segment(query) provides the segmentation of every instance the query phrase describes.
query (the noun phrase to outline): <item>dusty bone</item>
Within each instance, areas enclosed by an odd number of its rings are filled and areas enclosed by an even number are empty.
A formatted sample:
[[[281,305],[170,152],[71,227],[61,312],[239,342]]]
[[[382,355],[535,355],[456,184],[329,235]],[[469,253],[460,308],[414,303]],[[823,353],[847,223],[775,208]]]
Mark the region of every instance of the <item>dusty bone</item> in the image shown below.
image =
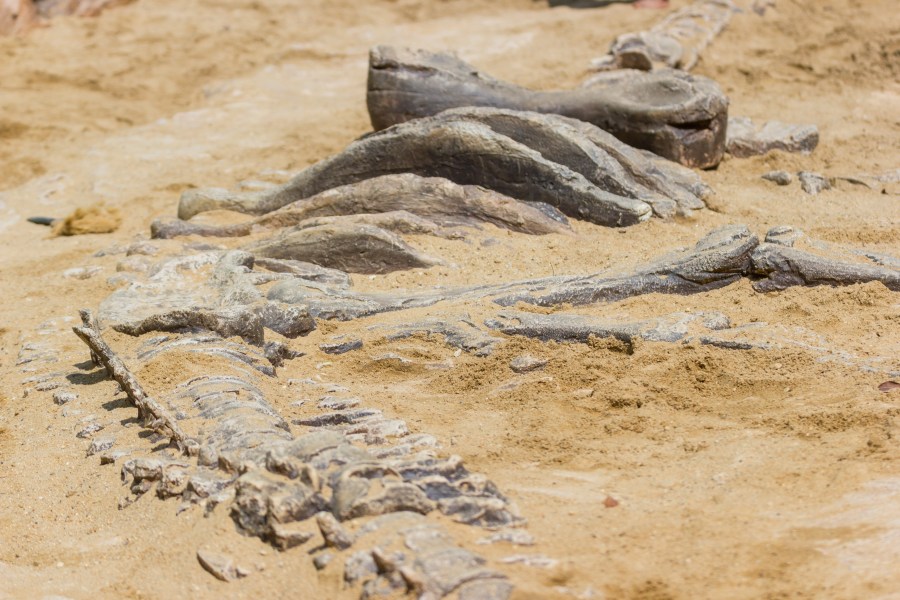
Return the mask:
[[[102,302],[100,309],[101,319],[115,330],[132,335],[154,331],[208,330],[225,337],[239,336],[256,345],[263,345],[265,327],[289,338],[295,338],[315,329],[315,323],[303,309],[265,301],[249,277],[250,270],[254,265],[254,257],[247,252],[231,251],[223,253],[207,253],[202,262],[192,264],[179,257],[162,262],[147,281],[134,283],[113,293]],[[191,272],[214,262],[212,272],[202,279],[192,281]]]
[[[568,167],[544,158],[540,151],[496,131],[468,114],[478,115],[493,110],[470,108],[404,123],[383,131],[362,137],[340,153],[305,170],[284,186],[273,191],[256,194],[231,193],[224,190],[192,190],[182,195],[178,212],[179,218],[186,219],[202,211],[221,208],[254,214],[263,214],[331,188],[398,172],[443,177],[464,185],[473,184],[483,186],[517,199],[551,205],[568,215],[610,226],[630,226],[650,217],[650,207],[643,201],[614,194],[599,187]]]
[[[609,55],[594,61],[595,68],[602,69],[616,68],[649,70],[659,67],[665,67],[689,70],[695,66],[704,50],[727,26],[732,16],[741,10],[730,0],[701,0],[671,13],[648,31],[624,34],[616,38],[612,44]]]
[[[301,261],[256,257],[255,266],[277,273],[288,273],[299,278],[345,288],[350,287],[351,283],[349,275],[342,271],[334,269],[328,269],[314,264]]]
[[[546,315],[516,311],[503,311],[494,319],[488,321],[487,325],[508,335],[518,335],[539,339],[543,341],[574,342],[587,343],[591,337],[602,338],[613,337],[632,348],[637,339],[661,342],[676,342],[685,339],[693,326],[706,331],[713,331],[728,328],[730,324],[728,318],[720,313],[674,313],[661,318],[638,321],[618,321],[583,315],[559,314]]]
[[[796,153],[809,154],[817,147],[819,140],[818,128],[814,125],[795,125],[772,121],[766,122],[759,126],[755,125],[748,117],[730,117],[728,121],[726,149],[728,153],[736,157],[745,157],[763,155],[774,150]]]
[[[501,284],[431,291],[407,296],[387,294],[363,294],[342,290],[325,290],[290,282],[280,282],[268,291],[268,300],[301,305],[312,317],[347,320],[378,313],[432,305],[442,301],[488,299],[503,306],[510,306],[518,302],[548,306],[614,301],[647,293],[692,294],[719,288],[739,280],[749,270],[751,253],[758,244],[758,238],[744,226],[733,225],[713,230],[701,239],[695,246],[667,254],[641,266],[627,270],[614,270],[587,276],[554,277]]]
[[[456,184],[440,177],[422,177],[407,173],[400,174],[379,176],[326,190],[309,198],[297,198],[281,208],[246,223],[226,226],[215,226],[179,220],[155,221],[151,226],[152,237],[165,238],[194,234],[209,236],[234,237],[248,235],[258,229],[274,229],[297,225],[309,219],[366,213],[370,214],[399,211],[406,211],[444,226],[488,224],[529,234],[564,233],[570,230],[564,216],[548,206],[541,207],[525,204],[478,186]],[[178,210],[182,218],[187,218],[197,207],[184,206]]]
[[[196,442],[188,437],[181,429],[172,415],[161,405],[155,400],[147,395],[138,381],[123,362],[105,342],[98,331],[85,327],[73,327],[74,333],[90,348],[92,355],[96,356],[111,377],[117,381],[132,403],[139,410],[139,417],[148,420],[153,419],[154,429],[166,431],[176,445],[184,451],[190,452],[195,449]]]
[[[605,131],[588,123],[563,116],[500,109],[467,107],[445,111],[441,116],[446,119],[462,118],[485,125],[498,133],[537,150],[548,160],[568,167],[601,189],[615,195],[642,201],[650,205],[657,216],[668,217],[677,212],[684,215],[705,207],[702,198],[711,192],[693,171],[652,154],[629,146]]]
[[[860,249],[831,244],[808,238],[802,231],[786,226],[769,229],[764,243],[754,250],[751,259],[753,275],[764,278],[753,283],[756,291],[774,291],[797,285],[848,285],[873,281],[879,281],[891,290],[900,291],[900,259],[893,257]]]
[[[373,127],[378,130],[413,119],[434,115],[451,108],[479,106],[558,114],[590,123],[611,133],[624,142],[693,167],[711,167],[719,163],[723,153],[728,100],[713,81],[681,72],[635,73],[630,76],[574,90],[545,92],[530,90],[494,79],[452,55],[380,46],[371,50],[370,57],[367,103]]]
[[[408,459],[378,458],[348,443],[348,433],[321,431],[293,438],[283,418],[271,407],[251,379],[258,376],[243,368],[246,362],[222,355],[215,361],[215,374],[195,377],[180,384],[164,397],[167,404],[184,416],[193,427],[205,431],[197,441],[199,462],[233,475],[236,492],[231,514],[240,527],[248,532],[272,540],[290,543],[287,534],[279,536],[273,527],[311,518],[327,507],[320,489],[329,489],[334,514],[343,519],[407,510],[430,511],[435,507],[428,495],[431,476],[445,477],[452,493],[441,498],[473,497],[490,500],[507,522],[521,520],[508,509],[505,499],[487,479],[469,472],[458,456],[445,459]],[[157,492],[162,497],[183,493],[190,497],[211,496],[190,489],[198,484],[187,472],[188,465],[162,459],[134,459],[122,472],[133,477],[136,494],[146,492],[149,483],[159,482]],[[314,427],[353,424],[380,416],[380,410],[355,409],[329,413],[301,421]],[[140,352],[142,362],[162,359],[164,354],[181,352],[184,345],[175,340],[147,341],[153,352]]]
[[[460,547],[444,532],[423,516],[412,513],[395,513],[374,518],[359,531],[353,547],[367,549],[377,569],[374,579],[365,584],[363,590],[396,590],[397,575],[405,588],[419,599],[443,598],[451,595],[468,600],[506,600],[511,595],[512,588],[505,576],[487,566],[484,559]]]
[[[226,237],[239,237],[249,235],[258,229],[268,229],[291,226],[298,230],[325,225],[370,225],[398,233],[431,235],[441,237],[460,237],[459,232],[447,232],[434,222],[405,210],[395,210],[375,213],[358,212],[349,214],[312,217],[301,220],[294,219],[296,213],[273,213],[247,223],[223,226],[190,223],[186,221],[176,220],[165,221],[157,220],[151,224],[151,234],[154,238],[167,239],[187,235],[196,235]]]
[[[282,232],[276,236],[247,246],[247,250],[256,255],[268,258],[298,260],[312,263],[328,268],[336,268],[347,272],[370,274],[417,268],[426,268],[440,264],[439,260],[417,251],[395,234],[375,226],[363,224],[335,224],[304,228],[293,228]]]
[[[389,332],[386,338],[390,340],[403,339],[422,334],[429,336],[438,335],[443,336],[447,344],[478,356],[486,356],[491,354],[494,348],[501,340],[486,333],[473,324],[469,319],[464,317],[451,320],[433,318],[419,322],[394,325],[373,326],[369,329],[385,330]]]

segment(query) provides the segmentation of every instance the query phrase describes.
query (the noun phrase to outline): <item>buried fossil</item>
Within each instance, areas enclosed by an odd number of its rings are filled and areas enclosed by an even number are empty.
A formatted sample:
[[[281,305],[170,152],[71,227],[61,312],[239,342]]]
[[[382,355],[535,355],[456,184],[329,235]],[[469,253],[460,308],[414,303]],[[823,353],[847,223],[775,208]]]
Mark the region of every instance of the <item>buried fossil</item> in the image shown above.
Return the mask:
[[[540,232],[554,226],[531,211],[523,210],[519,226],[506,210],[510,204],[494,200],[494,208],[484,209],[484,201],[476,208],[463,201],[455,215],[447,206],[478,193],[444,184],[435,192],[436,183],[394,177],[360,187],[343,189],[317,197],[325,191],[392,174],[408,173],[425,177],[442,177],[464,186],[477,185],[526,203],[554,221],[562,221],[547,205],[566,215],[606,226],[629,226],[648,219],[654,211],[659,216],[689,215],[704,206],[703,199],[711,192],[695,173],[672,162],[632,148],[592,125],[560,116],[491,108],[463,108],[408,122],[362,137],[340,153],[306,169],[283,187],[256,192],[232,192],[216,188],[186,191],[178,204],[178,218],[185,220],[205,211],[224,209],[255,215],[271,214],[255,224],[292,224],[316,216],[362,210],[376,212],[401,209],[435,221],[456,217],[498,224],[508,228]],[[395,192],[401,200],[394,202],[363,199],[364,195]],[[423,188],[429,193],[419,201],[408,203],[401,199]],[[156,224],[157,237],[166,227],[174,231],[183,226]],[[253,224],[236,226],[239,233],[252,232]],[[449,195],[438,203],[430,200],[436,193]]]
[[[272,372],[246,369],[256,353],[254,348],[207,334],[164,335],[144,340],[134,360],[141,366],[181,356],[187,347],[206,356],[201,376],[185,372],[180,383],[167,385],[159,403],[147,397],[140,382],[85,318],[85,326],[73,328],[145,415],[145,426],[166,432],[183,457],[173,457],[164,451],[128,459],[122,466],[122,475],[135,499],[152,491],[161,499],[181,498],[183,508],[198,504],[208,511],[225,504],[236,526],[246,534],[260,537],[282,550],[304,545],[317,535],[304,522],[316,523],[323,543],[319,551],[345,552],[345,581],[364,588],[393,573],[389,583],[394,589],[433,593],[437,599],[462,590],[483,589],[478,597],[505,599],[512,590],[503,574],[487,567],[485,560],[458,545],[442,526],[422,516],[439,511],[457,523],[494,530],[524,525],[511,503],[487,477],[469,471],[458,456],[438,457],[433,437],[410,433],[404,422],[383,417],[381,411],[362,408],[340,408],[303,421],[301,431],[293,430],[267,400],[263,389]],[[197,557],[205,569],[227,582],[243,573],[224,557],[206,551]],[[407,552],[390,560],[367,542],[375,529],[382,544],[397,534],[406,540]],[[356,569],[361,556],[372,556],[381,565],[378,570]],[[178,415],[184,427],[172,422],[168,412]],[[371,519],[358,529],[354,522],[363,518]]]

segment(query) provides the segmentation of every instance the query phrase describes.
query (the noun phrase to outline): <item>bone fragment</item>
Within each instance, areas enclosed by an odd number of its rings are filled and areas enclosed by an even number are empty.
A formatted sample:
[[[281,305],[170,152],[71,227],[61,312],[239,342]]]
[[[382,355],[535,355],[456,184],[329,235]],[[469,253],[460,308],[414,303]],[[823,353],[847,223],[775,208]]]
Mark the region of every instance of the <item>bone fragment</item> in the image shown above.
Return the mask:
[[[861,249],[827,243],[809,238],[800,230],[787,226],[779,226],[769,230],[764,243],[754,250],[751,258],[753,275],[762,278],[754,283],[755,290],[764,292],[778,290],[797,285],[848,285],[878,280],[893,291],[900,291],[900,259],[890,256]]]

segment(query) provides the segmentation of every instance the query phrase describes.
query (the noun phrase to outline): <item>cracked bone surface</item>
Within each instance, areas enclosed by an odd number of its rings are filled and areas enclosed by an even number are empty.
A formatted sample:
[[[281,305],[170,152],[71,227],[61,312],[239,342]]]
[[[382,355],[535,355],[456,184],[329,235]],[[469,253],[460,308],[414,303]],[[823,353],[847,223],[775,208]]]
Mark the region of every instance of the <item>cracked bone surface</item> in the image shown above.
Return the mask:
[[[362,586],[384,584],[403,591],[410,587],[439,599],[457,591],[480,590],[478,597],[505,599],[512,590],[503,574],[487,566],[485,559],[459,546],[444,527],[421,516],[438,510],[456,523],[493,529],[522,526],[523,520],[490,480],[468,470],[458,456],[439,457],[432,436],[411,434],[403,421],[385,418],[378,409],[343,408],[296,421],[294,430],[267,399],[263,390],[275,373],[250,366],[261,358],[255,348],[201,332],[145,338],[133,360],[143,372],[153,373],[153,363],[185,360],[185,352],[202,352],[205,356],[200,375],[188,368],[179,373],[182,381],[166,382],[158,403],[176,417],[180,445],[189,445],[191,456],[172,456],[167,449],[125,461],[121,472],[135,498],[153,490],[159,498],[181,497],[184,506],[199,504],[209,511],[226,504],[236,526],[246,534],[257,536],[284,550],[309,542],[315,536],[312,519],[317,523],[325,544],[309,553],[340,550],[356,550],[346,560],[345,581]],[[86,327],[75,329],[88,345],[131,391],[142,387],[97,332]],[[392,536],[399,536],[409,552],[393,559],[378,553]],[[363,556],[382,562],[380,570],[353,569]],[[377,530],[379,547],[360,548],[356,541]],[[95,335],[84,338],[85,329]]]
[[[378,46],[370,52],[367,104],[373,127],[378,130],[413,119],[434,115],[448,109],[469,106],[479,106],[557,114],[588,122],[614,135],[623,142],[691,167],[708,168],[719,164],[724,153],[728,100],[716,83],[709,79],[674,70],[651,72],[631,70],[619,77],[598,79],[579,89],[562,91],[534,91],[494,79],[451,54]]]
[[[692,294],[719,288],[739,280],[750,268],[750,254],[758,244],[758,238],[744,226],[726,226],[710,232],[693,247],[669,253],[638,267],[608,271],[586,276],[560,276],[516,282],[432,291],[404,296],[392,294],[365,294],[308,285],[300,281],[282,281],[268,290],[267,297],[270,301],[301,306],[314,318],[347,320],[378,313],[432,305],[442,301],[487,299],[503,306],[511,306],[518,302],[546,306],[612,301],[649,293]]]
[[[155,221],[151,226],[151,235],[155,238],[170,238],[187,235],[231,237],[245,236],[257,231],[304,225],[324,219],[347,218],[364,215],[372,223],[387,229],[383,221],[374,220],[378,215],[406,213],[442,227],[489,223],[498,227],[529,234],[564,233],[570,231],[566,218],[556,209],[547,204],[524,203],[484,188],[472,185],[458,185],[446,179],[435,177],[422,177],[412,174],[399,174],[376,177],[329,189],[312,197],[293,201],[283,207],[244,223],[225,226],[216,226],[181,220]]]
[[[256,215],[272,214],[255,222],[266,227],[341,211],[372,210],[371,205],[402,209],[439,222],[441,215],[452,218],[450,206],[455,198],[468,199],[475,191],[436,183],[382,176],[409,173],[425,177],[443,177],[463,186],[478,185],[529,204],[551,219],[559,221],[547,204],[569,216],[607,226],[628,226],[648,219],[654,211],[659,215],[688,214],[704,206],[702,199],[710,193],[696,174],[676,164],[628,146],[590,124],[560,116],[492,108],[462,108],[407,122],[361,138],[340,153],[309,167],[284,186],[257,192],[232,192],[221,189],[190,190],[182,195],[177,212],[182,220],[208,210],[225,209]],[[464,202],[457,214],[515,229],[536,230],[529,222],[544,223],[537,231],[549,226],[535,214],[523,211],[521,226],[506,212],[511,206],[495,198],[487,198],[478,204],[492,203],[491,209],[471,208]],[[438,192],[450,195],[434,208],[415,210]],[[399,194],[399,201],[363,199],[364,195]],[[380,182],[321,194],[329,190],[375,178]],[[402,200],[421,189],[426,198],[412,203]],[[253,224],[236,226],[239,232],[251,232]],[[161,238],[161,226],[154,229]]]
[[[346,272],[371,274],[406,269],[428,267],[440,264],[440,260],[426,255],[414,249],[394,233],[373,225],[336,223],[329,225],[320,225],[307,228],[299,227],[284,230],[275,236],[247,246],[248,250],[258,257],[304,261],[328,268],[335,268]]]
[[[764,277],[753,284],[758,291],[772,291],[798,285],[848,285],[873,281],[879,281],[893,291],[900,291],[900,258],[836,244],[832,244],[809,238],[800,230],[785,225],[768,230],[764,243],[754,250],[751,259],[753,276]]]
[[[617,37],[612,44],[608,55],[593,61],[593,67],[599,70],[616,69],[638,69],[648,71],[655,68],[664,67],[689,70],[695,66],[704,50],[726,27],[735,13],[742,12],[732,0],[699,0],[668,15],[648,31],[624,34]]]

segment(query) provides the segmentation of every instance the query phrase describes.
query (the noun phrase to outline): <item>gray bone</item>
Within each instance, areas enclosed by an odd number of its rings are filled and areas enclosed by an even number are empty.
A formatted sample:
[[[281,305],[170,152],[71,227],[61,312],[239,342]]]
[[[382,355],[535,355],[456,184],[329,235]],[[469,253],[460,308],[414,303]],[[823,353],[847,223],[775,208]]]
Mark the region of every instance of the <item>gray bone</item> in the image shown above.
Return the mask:
[[[765,242],[755,249],[751,258],[753,275],[763,278],[753,283],[756,291],[774,291],[797,285],[848,285],[873,281],[879,281],[893,291],[900,291],[900,259],[890,256],[854,248],[831,244],[808,238],[802,231],[786,226],[772,228],[767,234]]]
[[[630,76],[574,90],[545,92],[530,90],[494,79],[452,55],[380,46],[371,50],[367,102],[373,127],[378,130],[413,119],[435,115],[447,109],[469,106],[493,107],[564,115],[595,125],[629,144],[692,167],[712,167],[720,162],[724,148],[728,101],[714,81],[677,71],[647,72],[633,71]]]

